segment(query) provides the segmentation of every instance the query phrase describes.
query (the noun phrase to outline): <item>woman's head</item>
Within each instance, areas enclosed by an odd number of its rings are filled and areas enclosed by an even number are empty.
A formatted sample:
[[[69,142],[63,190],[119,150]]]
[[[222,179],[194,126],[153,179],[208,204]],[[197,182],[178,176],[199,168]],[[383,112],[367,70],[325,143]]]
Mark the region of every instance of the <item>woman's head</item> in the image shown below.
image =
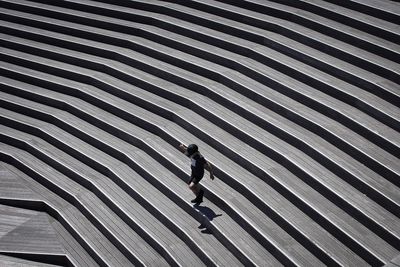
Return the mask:
[[[187,148],[185,154],[190,157],[191,156],[198,151],[198,146],[195,144],[190,144]]]

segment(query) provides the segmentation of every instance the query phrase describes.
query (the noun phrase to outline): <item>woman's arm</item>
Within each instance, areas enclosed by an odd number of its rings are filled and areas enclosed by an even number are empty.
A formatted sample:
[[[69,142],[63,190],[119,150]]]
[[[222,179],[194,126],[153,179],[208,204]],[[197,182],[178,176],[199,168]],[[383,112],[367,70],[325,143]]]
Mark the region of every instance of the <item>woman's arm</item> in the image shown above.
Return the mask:
[[[210,162],[206,161],[205,165],[204,163],[204,168],[210,172],[210,177],[213,181],[214,179],[213,167],[212,164]]]
[[[180,144],[179,146],[179,150],[183,153],[185,153],[187,149],[187,146],[183,144]]]

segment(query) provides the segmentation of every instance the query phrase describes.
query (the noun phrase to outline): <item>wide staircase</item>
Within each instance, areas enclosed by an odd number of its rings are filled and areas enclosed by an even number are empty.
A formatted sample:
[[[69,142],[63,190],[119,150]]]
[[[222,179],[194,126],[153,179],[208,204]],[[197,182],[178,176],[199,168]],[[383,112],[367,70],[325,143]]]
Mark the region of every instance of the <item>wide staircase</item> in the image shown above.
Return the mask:
[[[61,0],[0,0],[0,266],[366,266],[400,266],[400,3],[387,0],[164,0],[121,0],[117,1]],[[178,150],[179,144],[196,143],[207,160],[214,166],[215,180],[210,180],[207,171],[202,183],[205,193],[204,202],[194,206],[190,201],[194,196],[187,187],[191,161]]]

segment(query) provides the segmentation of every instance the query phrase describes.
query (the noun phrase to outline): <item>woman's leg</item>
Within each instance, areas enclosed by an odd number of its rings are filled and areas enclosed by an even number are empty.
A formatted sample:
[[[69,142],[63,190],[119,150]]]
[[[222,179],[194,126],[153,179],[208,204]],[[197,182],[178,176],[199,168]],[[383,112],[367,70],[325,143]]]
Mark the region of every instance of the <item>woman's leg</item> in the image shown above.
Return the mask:
[[[200,186],[194,182],[192,181],[189,185],[189,189],[197,196],[200,190]]]

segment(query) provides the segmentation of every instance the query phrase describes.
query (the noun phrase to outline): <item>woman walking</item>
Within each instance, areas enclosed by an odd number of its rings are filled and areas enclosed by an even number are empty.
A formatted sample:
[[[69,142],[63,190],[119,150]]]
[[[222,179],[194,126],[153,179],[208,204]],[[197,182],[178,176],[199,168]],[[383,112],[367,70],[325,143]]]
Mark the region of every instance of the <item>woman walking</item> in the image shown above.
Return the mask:
[[[193,203],[200,204],[203,200],[204,191],[201,188],[199,184],[204,175],[204,168],[210,172],[210,177],[212,180],[214,179],[213,168],[211,164],[201,155],[196,144],[191,144],[188,146],[183,145],[185,144],[180,144],[179,148],[181,152],[188,156],[191,160],[191,177],[188,183],[189,185],[189,189],[195,194],[196,198],[190,201]]]

